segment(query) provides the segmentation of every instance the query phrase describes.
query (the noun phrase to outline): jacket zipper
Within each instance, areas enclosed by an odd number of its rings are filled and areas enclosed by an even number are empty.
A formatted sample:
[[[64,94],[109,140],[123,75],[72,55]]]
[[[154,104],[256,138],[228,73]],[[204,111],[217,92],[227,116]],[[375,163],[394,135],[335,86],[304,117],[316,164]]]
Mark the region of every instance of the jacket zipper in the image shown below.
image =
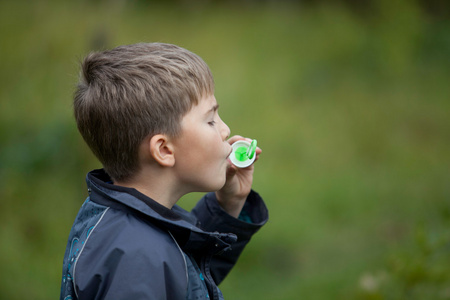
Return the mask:
[[[217,287],[213,278],[212,277],[210,270],[210,264],[212,257],[212,255],[207,255],[202,258],[201,263],[201,269],[203,274],[204,274],[206,286],[207,286],[208,292],[210,296],[210,299],[216,300],[220,299],[217,291]]]

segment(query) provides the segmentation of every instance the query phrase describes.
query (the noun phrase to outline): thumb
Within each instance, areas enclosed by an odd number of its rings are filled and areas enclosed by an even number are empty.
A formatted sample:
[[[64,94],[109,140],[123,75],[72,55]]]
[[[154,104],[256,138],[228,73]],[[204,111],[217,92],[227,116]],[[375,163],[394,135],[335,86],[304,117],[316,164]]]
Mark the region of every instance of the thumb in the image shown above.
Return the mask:
[[[230,165],[228,169],[227,170],[226,176],[227,180],[235,176],[237,172],[237,167],[233,165]]]

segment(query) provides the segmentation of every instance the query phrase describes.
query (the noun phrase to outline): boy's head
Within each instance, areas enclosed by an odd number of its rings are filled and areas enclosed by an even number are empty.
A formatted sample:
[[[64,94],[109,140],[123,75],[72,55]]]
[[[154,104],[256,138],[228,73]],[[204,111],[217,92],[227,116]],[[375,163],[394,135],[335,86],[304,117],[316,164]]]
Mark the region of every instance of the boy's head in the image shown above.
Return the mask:
[[[214,94],[214,83],[212,75],[206,63],[198,56],[178,46],[158,43],[142,43],[133,45],[121,46],[108,51],[91,53],[83,61],[80,81],[75,92],[74,101],[74,112],[79,131],[90,148],[103,165],[107,173],[115,180],[125,180],[139,170],[139,147],[145,138],[157,134],[165,134],[175,138],[180,132],[182,118],[202,97]]]

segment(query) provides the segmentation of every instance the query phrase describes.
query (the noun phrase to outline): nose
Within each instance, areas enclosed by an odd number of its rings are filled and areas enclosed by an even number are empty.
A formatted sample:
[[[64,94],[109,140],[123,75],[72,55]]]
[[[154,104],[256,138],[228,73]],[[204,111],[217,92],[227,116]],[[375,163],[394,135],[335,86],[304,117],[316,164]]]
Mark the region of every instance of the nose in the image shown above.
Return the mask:
[[[228,139],[230,135],[231,131],[230,133],[230,128],[228,127],[226,123],[221,120],[222,125],[221,132],[222,137],[224,141]]]

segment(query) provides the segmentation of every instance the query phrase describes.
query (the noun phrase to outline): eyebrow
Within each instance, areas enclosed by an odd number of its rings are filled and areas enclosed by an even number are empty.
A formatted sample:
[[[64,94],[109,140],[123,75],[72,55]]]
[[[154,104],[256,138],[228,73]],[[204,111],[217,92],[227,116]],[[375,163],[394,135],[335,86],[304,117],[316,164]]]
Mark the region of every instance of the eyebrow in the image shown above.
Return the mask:
[[[217,104],[215,105],[205,113],[208,114],[212,112],[216,112],[219,108],[219,105]]]

